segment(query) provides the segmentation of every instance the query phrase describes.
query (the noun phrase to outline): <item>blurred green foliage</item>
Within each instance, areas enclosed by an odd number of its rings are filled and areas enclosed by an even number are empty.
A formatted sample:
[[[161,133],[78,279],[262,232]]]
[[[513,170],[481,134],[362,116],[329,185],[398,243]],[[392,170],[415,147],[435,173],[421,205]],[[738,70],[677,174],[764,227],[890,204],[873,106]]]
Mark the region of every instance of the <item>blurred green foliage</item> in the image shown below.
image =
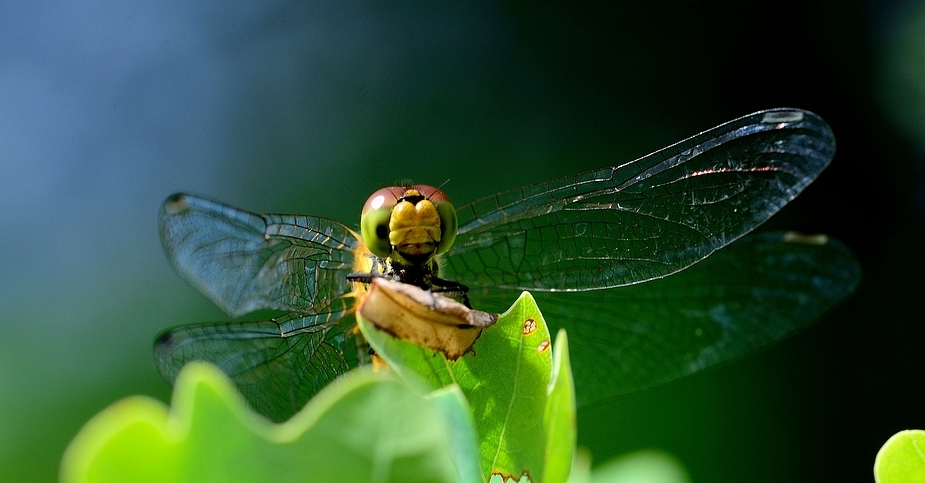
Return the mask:
[[[894,27],[888,33],[883,50],[884,55],[879,59],[877,73],[877,96],[881,101],[890,120],[913,139],[920,149],[925,148],[925,2],[905,2],[894,14],[897,20]]]
[[[548,330],[532,298],[526,293],[475,345],[480,357],[471,356],[450,362],[430,350],[402,342],[364,323],[362,327],[379,354],[396,370],[377,373],[360,368],[331,384],[290,420],[275,426],[249,409],[225,375],[203,362],[186,365],[177,381],[171,413],[160,403],[144,397],[126,398],[93,418],[69,446],[62,464],[62,482],[151,481],[456,481],[469,483],[488,480],[490,473],[516,477],[526,475],[534,481],[566,482],[575,448],[575,417],[574,394],[564,331],[556,339],[553,359]],[[424,391],[423,377],[431,375],[436,360],[445,362],[450,378]],[[524,333],[524,320],[534,320],[535,332]]]
[[[62,465],[62,482],[99,482],[130,481],[171,482],[333,481],[356,482],[383,481],[478,482],[478,475],[460,481],[450,454],[455,451],[466,451],[462,439],[454,434],[472,432],[471,423],[454,427],[454,421],[468,421],[464,418],[444,418],[435,402],[391,375],[359,370],[335,384],[291,420],[275,426],[249,410],[228,379],[214,367],[197,363],[186,366],[178,382],[171,413],[159,402],[140,397],[126,399],[105,410],[88,423],[68,449]],[[466,412],[465,400],[461,398],[449,398],[456,403],[453,412]]]
[[[874,467],[874,475],[876,483],[896,483],[925,481],[925,442],[925,430],[905,430],[897,433],[884,443],[876,457]]]
[[[569,483],[690,483],[691,479],[683,465],[674,457],[664,452],[650,449],[638,451],[617,457],[598,465],[592,470],[590,469],[591,457],[586,452],[580,451],[576,454],[576,464],[588,467],[583,471],[579,468],[574,468]]]

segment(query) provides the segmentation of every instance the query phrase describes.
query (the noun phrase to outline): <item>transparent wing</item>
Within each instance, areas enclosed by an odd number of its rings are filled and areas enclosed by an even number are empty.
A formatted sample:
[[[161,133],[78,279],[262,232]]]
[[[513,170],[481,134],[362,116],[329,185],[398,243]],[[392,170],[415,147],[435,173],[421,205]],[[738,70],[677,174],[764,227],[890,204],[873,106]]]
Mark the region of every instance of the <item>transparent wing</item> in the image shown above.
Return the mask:
[[[836,145],[828,124],[809,111],[778,109],[756,113],[722,125],[637,160],[625,164],[499,193],[458,208],[459,235],[442,263],[442,277],[459,279],[477,291],[479,287],[527,289],[537,291],[606,289],[662,277],[688,267],[756,227],[800,193],[830,162]]]
[[[288,215],[256,215],[210,200],[186,194],[175,194],[166,200],[160,212],[159,225],[163,244],[168,257],[182,276],[220,307],[232,315],[239,315],[259,309],[276,309],[311,314],[322,310],[333,300],[349,290],[346,275],[351,272],[358,240],[350,229],[340,223],[319,217]]]
[[[350,369],[350,346],[345,358],[346,339],[354,322],[337,323],[351,312],[344,301],[338,300],[331,306],[336,309],[313,315],[291,314],[270,320],[205,324],[173,328],[159,334],[155,342],[155,363],[160,376],[173,383],[184,364],[194,360],[203,360],[214,364],[230,377],[252,406],[261,413],[276,421],[286,420],[303,407],[309,399],[327,384]]]
[[[579,404],[586,404],[617,395],[633,392],[669,381],[741,355],[804,327],[853,291],[860,277],[859,265],[846,247],[833,240],[795,237],[791,234],[769,233],[747,236],[680,273],[645,283],[605,290],[569,293],[555,292],[533,292],[538,304],[553,334],[559,327],[567,330],[572,351],[570,355]],[[514,291],[488,290],[470,294],[473,305],[484,310],[505,310],[519,294]]]

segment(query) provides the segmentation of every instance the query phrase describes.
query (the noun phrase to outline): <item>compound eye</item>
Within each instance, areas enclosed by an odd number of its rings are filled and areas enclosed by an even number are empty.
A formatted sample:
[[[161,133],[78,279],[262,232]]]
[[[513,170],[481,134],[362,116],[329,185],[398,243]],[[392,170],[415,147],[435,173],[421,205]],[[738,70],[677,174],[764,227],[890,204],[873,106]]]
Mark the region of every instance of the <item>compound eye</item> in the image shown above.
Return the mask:
[[[373,193],[366,202],[363,208],[361,218],[361,234],[364,242],[372,253],[381,258],[388,258],[391,252],[391,245],[389,239],[389,223],[392,210],[400,197],[404,194],[405,188],[397,187],[386,187]]]
[[[456,237],[458,229],[458,221],[456,211],[453,205],[448,200],[435,203],[441,222],[441,239],[436,248],[436,253],[439,254],[445,253],[452,245]]]

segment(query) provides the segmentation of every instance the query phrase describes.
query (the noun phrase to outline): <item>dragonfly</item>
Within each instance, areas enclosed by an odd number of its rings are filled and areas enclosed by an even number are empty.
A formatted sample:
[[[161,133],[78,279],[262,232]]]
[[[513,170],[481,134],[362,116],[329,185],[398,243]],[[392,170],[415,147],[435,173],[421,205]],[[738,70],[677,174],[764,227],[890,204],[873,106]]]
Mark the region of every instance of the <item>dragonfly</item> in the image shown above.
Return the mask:
[[[386,188],[370,197],[359,230],[325,217],[298,215],[255,214],[187,193],[168,197],[159,214],[159,229],[166,253],[179,274],[232,317],[269,309],[276,316],[169,328],[157,336],[154,347],[156,369],[172,383],[183,365],[192,360],[209,360],[228,375],[254,408],[275,422],[289,418],[328,383],[363,361],[365,354],[355,328],[355,310],[371,277],[384,276],[435,291],[449,292],[483,312],[502,312],[526,289],[532,292],[552,331],[568,330],[578,406],[652,387],[735,358],[804,327],[847,296],[858,282],[860,270],[849,249],[834,239],[783,232],[748,234],[804,190],[831,161],[836,147],[832,131],[820,117],[808,111],[784,108],[761,111],[720,125],[634,161],[502,192],[455,207],[441,190],[421,185]],[[423,231],[392,229],[395,205],[429,203]]]

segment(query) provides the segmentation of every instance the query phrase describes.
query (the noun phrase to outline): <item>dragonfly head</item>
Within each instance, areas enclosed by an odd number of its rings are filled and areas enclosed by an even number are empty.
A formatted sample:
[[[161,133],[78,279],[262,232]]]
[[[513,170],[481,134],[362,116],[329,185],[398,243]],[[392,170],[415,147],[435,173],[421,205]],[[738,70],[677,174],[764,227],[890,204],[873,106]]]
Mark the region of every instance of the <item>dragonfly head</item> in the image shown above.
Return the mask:
[[[371,195],[364,206],[361,219],[361,232],[364,242],[373,254],[381,258],[391,258],[405,265],[421,265],[449,249],[455,239],[458,225],[455,209],[446,195],[437,188],[425,185],[416,185],[408,187],[389,187],[380,189]]]

